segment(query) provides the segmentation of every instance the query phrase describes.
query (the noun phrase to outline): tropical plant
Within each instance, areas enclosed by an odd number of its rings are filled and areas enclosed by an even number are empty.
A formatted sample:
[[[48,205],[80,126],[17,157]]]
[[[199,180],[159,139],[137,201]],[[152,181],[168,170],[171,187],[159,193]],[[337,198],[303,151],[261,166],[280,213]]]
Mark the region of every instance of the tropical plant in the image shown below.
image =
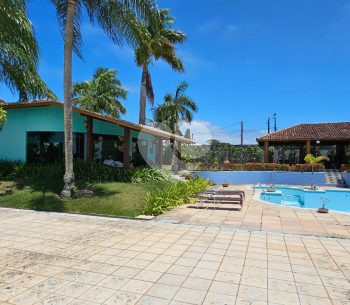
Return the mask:
[[[196,104],[185,92],[188,87],[188,82],[181,82],[178,86],[174,95],[170,94],[166,94],[164,98],[164,103],[157,106],[154,112],[154,120],[162,126],[167,126],[173,134],[178,133],[179,129],[179,123],[184,122],[190,123],[193,119],[193,113],[198,111],[198,108]],[[176,156],[178,153],[174,147],[174,140],[171,140],[172,159],[172,166],[173,170],[177,171],[177,160]]]
[[[143,168],[126,169],[111,167],[95,161],[87,162],[80,160],[75,160],[74,165],[74,172],[75,170],[77,180],[89,182],[117,182],[140,183],[155,181],[163,181],[168,178],[166,174],[159,170],[147,167]],[[35,178],[46,179],[56,179],[62,177],[65,169],[63,162],[42,164],[44,163],[25,163],[0,160],[0,177],[24,178],[29,179]]]
[[[311,166],[311,173],[312,171],[311,180],[311,189],[315,189],[314,180],[314,168],[322,162],[327,161],[329,161],[329,158],[326,156],[320,156],[316,157],[311,154],[307,154],[304,159],[305,162]]]
[[[189,86],[187,82],[181,82],[178,86],[174,95],[170,94],[170,93],[165,95],[163,104],[157,106],[154,112],[154,120],[159,124],[164,124],[169,127],[172,133],[175,134],[179,127],[179,123],[184,122],[190,123],[193,119],[193,113],[198,112],[198,107],[194,101],[187,95],[184,93]]]
[[[125,114],[126,110],[120,101],[120,98],[125,100],[127,96],[127,91],[122,86],[120,81],[117,77],[117,71],[99,67],[96,70],[91,81],[85,81],[77,83],[73,83],[73,103],[79,107],[86,110],[102,113],[116,118],[120,118],[120,113]]]
[[[195,177],[187,182],[178,182],[171,185],[162,190],[157,191],[148,193],[145,198],[144,203],[144,214],[149,215],[158,215],[164,212],[182,204],[190,202],[192,197],[193,197],[205,189],[211,184],[208,180],[199,177]]]
[[[7,117],[7,113],[5,109],[3,109],[0,105],[0,129],[1,129],[3,125],[6,121]]]
[[[19,95],[19,101],[23,101],[32,98],[45,98],[56,99],[55,95],[46,85],[40,77],[37,71],[37,66],[39,58],[39,48],[34,33],[32,24],[28,18],[24,0],[2,0],[0,6],[0,82],[4,83],[13,92],[17,91]]]
[[[185,41],[186,37],[181,31],[173,29],[174,19],[170,14],[169,9],[155,10],[156,18],[152,19],[158,22],[153,22],[148,25],[142,22],[136,23],[135,31],[137,38],[137,46],[135,50],[135,58],[137,65],[142,68],[142,73],[140,95],[139,124],[146,124],[146,99],[152,107],[153,106],[154,100],[154,95],[149,65],[155,60],[162,60],[169,64],[171,68],[182,73],[184,70],[183,63],[176,53],[175,45]]]
[[[81,56],[80,47],[82,40],[80,29],[80,25],[81,15],[84,7],[91,22],[97,22],[115,43],[120,44],[124,41],[133,41],[134,37],[133,28],[129,21],[134,19],[130,17],[136,13],[138,17],[144,20],[152,17],[155,5],[153,0],[116,0],[112,1],[94,0],[50,0],[55,5],[57,15],[62,29],[64,40],[64,117],[65,151],[65,164],[64,187],[61,196],[69,198],[71,195],[71,191],[74,187],[73,156],[72,109],[72,55],[73,51],[79,56]]]

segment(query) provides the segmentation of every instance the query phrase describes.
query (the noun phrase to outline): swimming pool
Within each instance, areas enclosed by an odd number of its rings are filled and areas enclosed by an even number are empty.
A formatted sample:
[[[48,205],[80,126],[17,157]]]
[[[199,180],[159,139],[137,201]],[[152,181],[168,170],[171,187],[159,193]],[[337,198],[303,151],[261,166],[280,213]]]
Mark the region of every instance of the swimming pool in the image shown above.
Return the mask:
[[[267,186],[255,186],[253,191],[257,190],[261,191],[259,196],[260,200],[271,203],[294,207],[307,208],[315,209],[320,208],[324,203],[326,208],[335,211],[350,213],[350,190],[335,190],[331,189],[321,190],[310,190],[298,188],[282,186],[274,186],[275,192],[267,192]]]

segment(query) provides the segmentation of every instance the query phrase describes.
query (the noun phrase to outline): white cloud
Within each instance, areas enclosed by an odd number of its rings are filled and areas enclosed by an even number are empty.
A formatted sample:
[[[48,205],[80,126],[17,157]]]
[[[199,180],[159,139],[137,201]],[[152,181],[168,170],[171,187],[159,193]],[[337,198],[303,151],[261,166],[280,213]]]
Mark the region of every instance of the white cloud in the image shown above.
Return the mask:
[[[181,123],[181,129],[183,134],[188,127],[195,138],[193,139],[199,144],[207,144],[210,139],[216,139],[222,142],[234,144],[240,144],[240,131],[228,131],[221,128],[207,121],[197,120],[193,120],[191,124],[185,123]],[[256,138],[266,134],[266,130],[250,130],[248,131],[244,131],[244,144],[256,144]]]

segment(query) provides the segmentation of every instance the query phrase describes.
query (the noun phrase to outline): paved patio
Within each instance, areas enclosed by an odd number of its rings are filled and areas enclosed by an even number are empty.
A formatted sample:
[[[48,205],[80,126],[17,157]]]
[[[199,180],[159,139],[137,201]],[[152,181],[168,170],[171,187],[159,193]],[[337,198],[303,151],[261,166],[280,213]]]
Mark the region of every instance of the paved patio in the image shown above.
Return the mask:
[[[248,305],[299,305],[344,305],[350,303],[350,240],[318,237],[247,231],[209,226],[147,222],[6,209],[0,209],[0,304],[69,304],[73,305],[114,304],[163,304]]]
[[[320,214],[315,211],[307,209],[285,207],[271,204],[265,204],[254,199],[254,197],[251,185],[241,185],[239,186],[232,186],[229,188],[244,190],[246,194],[246,199],[242,211],[233,210],[229,205],[223,206],[224,209],[197,209],[195,205],[184,205],[157,217],[157,220],[163,222],[223,226],[244,229],[273,232],[333,237],[350,238],[350,215],[332,212],[325,214]]]

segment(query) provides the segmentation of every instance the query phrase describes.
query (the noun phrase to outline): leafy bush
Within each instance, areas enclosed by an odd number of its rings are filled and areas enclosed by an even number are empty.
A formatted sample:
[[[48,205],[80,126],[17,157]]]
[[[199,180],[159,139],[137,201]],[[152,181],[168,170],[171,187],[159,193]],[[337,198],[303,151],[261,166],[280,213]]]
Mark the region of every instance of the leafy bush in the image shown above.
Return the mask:
[[[85,181],[106,182],[124,182],[141,183],[155,181],[162,181],[167,179],[163,172],[150,168],[138,168],[130,169],[116,168],[96,162],[85,162],[81,160],[74,160],[74,171],[76,179]],[[15,162],[0,160],[0,177],[7,177],[9,176],[19,178],[43,178],[47,179],[52,178],[62,178],[64,174],[64,165],[62,162],[49,164],[27,164],[19,162]]]
[[[7,114],[6,110],[4,110],[1,106],[0,108],[0,129],[1,129],[3,125],[6,121],[7,118]]]
[[[215,163],[210,164],[206,162],[197,162],[193,163],[186,163],[186,170],[211,171],[271,171],[282,171],[303,172],[312,170],[312,166],[308,164],[299,164],[291,165],[287,164],[271,163],[236,163],[226,162],[221,164]],[[314,166],[314,171],[324,171],[325,167],[321,164],[317,164],[319,165]]]
[[[187,182],[179,182],[175,183],[168,187],[162,190],[157,191],[148,193],[145,198],[144,205],[144,214],[149,215],[158,215],[165,211],[169,210],[184,203],[188,203],[192,197],[196,195],[201,191],[205,189],[209,186],[210,182],[208,180],[201,178],[197,177],[192,179]]]

